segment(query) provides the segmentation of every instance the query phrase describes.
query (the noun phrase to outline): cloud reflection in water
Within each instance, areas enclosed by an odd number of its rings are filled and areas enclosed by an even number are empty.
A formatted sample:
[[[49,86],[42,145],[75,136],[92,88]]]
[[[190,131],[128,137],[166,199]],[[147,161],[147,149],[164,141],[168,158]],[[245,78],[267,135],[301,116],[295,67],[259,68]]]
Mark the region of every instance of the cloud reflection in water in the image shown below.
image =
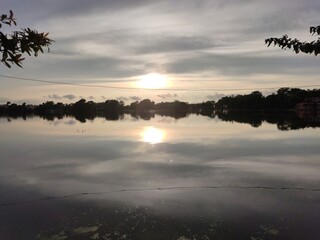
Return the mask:
[[[0,133],[0,203],[27,202],[36,199],[46,200],[25,206],[6,206],[1,208],[0,229],[0,239],[32,239],[41,231],[54,228],[54,236],[66,229],[65,234],[73,234],[75,229],[82,227],[92,227],[94,223],[102,223],[98,233],[117,233],[112,239],[119,239],[119,233],[132,239],[138,239],[137,234],[150,234],[145,239],[158,235],[163,239],[178,239],[177,236],[188,236],[188,239],[234,239],[235,235],[239,239],[269,239],[270,230],[265,230],[268,236],[261,235],[262,230],[261,226],[269,226],[278,239],[313,239],[318,230],[319,208],[319,192],[293,190],[303,188],[319,188],[319,129],[304,129],[300,131],[281,132],[270,124],[264,124],[258,129],[243,124],[217,121],[201,116],[191,115],[187,118],[171,121],[163,121],[164,117],[156,116],[147,123],[143,120],[131,121],[129,115],[125,120],[104,122],[100,117],[82,124],[80,129],[85,129],[87,134],[78,134],[79,125],[61,124],[55,126],[35,117],[27,120],[1,121]],[[240,186],[236,188],[210,188],[210,186]],[[17,232],[17,219],[24,228]],[[128,191],[128,189],[149,189],[146,191]],[[53,196],[61,196],[58,201],[51,201]],[[41,239],[52,239],[49,233]],[[11,238],[13,233],[22,234],[15,238]],[[216,237],[218,230],[224,236]],[[230,233],[233,237],[225,237],[225,233]],[[172,234],[169,237],[158,233]],[[3,228],[7,235],[2,237]],[[283,187],[291,190],[282,191]],[[73,119],[64,119],[68,122]]]

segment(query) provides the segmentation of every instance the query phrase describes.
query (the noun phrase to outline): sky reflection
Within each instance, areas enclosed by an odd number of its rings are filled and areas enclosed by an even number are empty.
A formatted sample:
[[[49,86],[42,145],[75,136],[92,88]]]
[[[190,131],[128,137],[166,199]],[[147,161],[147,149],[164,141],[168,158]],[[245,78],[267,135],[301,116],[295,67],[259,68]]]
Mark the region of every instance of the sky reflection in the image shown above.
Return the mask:
[[[253,128],[247,125],[227,122],[192,115],[188,118],[172,121],[162,121],[169,118],[156,117],[147,122],[142,120],[132,121],[127,115],[123,120],[106,122],[99,118],[82,124],[66,119],[59,120],[59,124],[51,124],[39,118],[0,123],[0,203],[23,201],[54,196],[62,196],[90,192],[99,193],[129,189],[152,189],[148,191],[128,191],[109,194],[95,194],[52,201],[51,205],[70,203],[73,207],[85,203],[94,211],[101,208],[109,207],[114,214],[113,204],[129,206],[129,213],[136,206],[156,212],[170,218],[187,216],[195,221],[200,216],[206,216],[210,219],[220,218],[243,223],[245,228],[254,222],[259,225],[266,224],[272,218],[272,224],[280,219],[294,219],[294,228],[289,229],[286,222],[284,227],[291,233],[292,229],[309,229],[310,234],[318,228],[309,222],[316,223],[319,215],[319,192],[289,191],[254,189],[200,189],[204,186],[261,186],[279,188],[286,187],[319,189],[320,129],[308,129],[286,132],[278,131],[274,125],[264,124],[259,128]],[[15,227],[14,219],[24,219],[23,212],[16,211],[10,226],[6,218],[0,219],[0,223],[10,230]],[[168,187],[190,187],[189,189],[151,190]],[[32,206],[34,212],[40,211],[36,204]],[[309,239],[304,234],[300,239]],[[7,215],[12,214],[8,207]],[[278,239],[291,239],[289,236]],[[246,217],[249,224],[242,220]],[[41,206],[46,209],[46,202]],[[19,208],[24,209],[26,205]]]

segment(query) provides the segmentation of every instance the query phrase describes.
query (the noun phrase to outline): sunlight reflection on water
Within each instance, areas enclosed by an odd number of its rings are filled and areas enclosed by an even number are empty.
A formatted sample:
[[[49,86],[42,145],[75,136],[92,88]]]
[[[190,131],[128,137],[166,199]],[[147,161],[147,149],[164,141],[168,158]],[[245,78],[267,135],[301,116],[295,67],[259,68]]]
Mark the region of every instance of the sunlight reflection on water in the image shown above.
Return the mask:
[[[164,130],[156,128],[151,126],[152,127],[145,127],[141,135],[142,135],[143,141],[151,144],[155,144],[163,142],[165,138],[166,134],[166,133]]]

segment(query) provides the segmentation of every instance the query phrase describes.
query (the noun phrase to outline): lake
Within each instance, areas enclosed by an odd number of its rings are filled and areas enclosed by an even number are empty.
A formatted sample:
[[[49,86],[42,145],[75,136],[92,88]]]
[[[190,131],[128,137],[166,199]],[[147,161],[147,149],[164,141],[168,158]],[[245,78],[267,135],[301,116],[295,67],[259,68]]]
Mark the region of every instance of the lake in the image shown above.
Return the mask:
[[[101,117],[82,122],[70,117],[48,121],[39,117],[19,118],[0,118],[0,239],[40,239],[60,240],[69,239],[173,239],[177,240],[198,239],[245,239],[254,240],[277,239],[320,239],[320,128],[307,127],[299,130],[280,131],[275,124],[264,122],[258,127],[232,121],[223,121],[216,117],[209,117],[192,114],[180,119],[157,115],[148,120],[126,114],[114,122]]]

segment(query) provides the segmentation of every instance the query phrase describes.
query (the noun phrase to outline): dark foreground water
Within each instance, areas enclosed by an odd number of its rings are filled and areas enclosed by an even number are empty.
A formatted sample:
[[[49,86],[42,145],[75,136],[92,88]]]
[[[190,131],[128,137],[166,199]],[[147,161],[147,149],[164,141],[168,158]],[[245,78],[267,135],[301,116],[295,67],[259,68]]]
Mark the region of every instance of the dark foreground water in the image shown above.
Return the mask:
[[[246,124],[226,122],[217,119],[192,115],[182,119],[158,116],[147,121],[126,116],[120,121],[108,121],[100,117],[83,123],[71,118],[50,121],[34,118],[10,120],[0,117],[0,239],[8,240],[15,239],[63,240],[68,239],[236,239],[260,240],[273,239],[320,239],[320,128],[311,128],[289,131],[279,131],[275,125],[263,123],[258,129]]]

